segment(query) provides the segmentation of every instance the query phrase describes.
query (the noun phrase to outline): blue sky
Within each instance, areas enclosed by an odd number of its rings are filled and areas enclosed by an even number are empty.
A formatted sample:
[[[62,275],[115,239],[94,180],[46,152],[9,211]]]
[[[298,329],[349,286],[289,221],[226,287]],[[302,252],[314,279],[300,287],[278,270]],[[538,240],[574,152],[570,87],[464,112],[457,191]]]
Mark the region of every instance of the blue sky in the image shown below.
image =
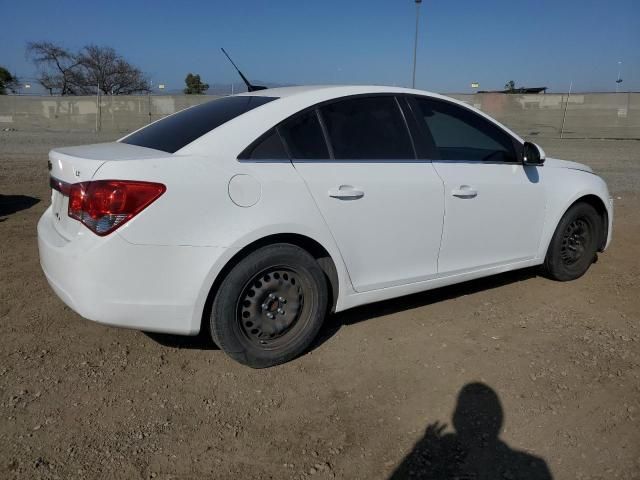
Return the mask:
[[[162,82],[172,89],[183,87],[186,72],[198,73],[211,85],[239,80],[218,48],[224,46],[250,79],[287,84],[354,83],[411,85],[415,6],[413,0],[316,0],[166,1],[162,0],[93,2],[81,1],[0,0],[3,21],[0,30],[0,63],[26,79],[36,74],[23,52],[28,40],[51,40],[74,50],[90,43],[112,46],[148,74],[155,84]],[[523,86],[549,86],[552,91],[566,91],[571,80],[576,91],[614,91],[620,60],[624,89],[640,91],[640,0],[540,0],[536,1],[500,0],[424,0],[421,7],[416,87],[441,92],[468,92],[472,81],[479,81],[481,89],[499,89],[510,79]]]

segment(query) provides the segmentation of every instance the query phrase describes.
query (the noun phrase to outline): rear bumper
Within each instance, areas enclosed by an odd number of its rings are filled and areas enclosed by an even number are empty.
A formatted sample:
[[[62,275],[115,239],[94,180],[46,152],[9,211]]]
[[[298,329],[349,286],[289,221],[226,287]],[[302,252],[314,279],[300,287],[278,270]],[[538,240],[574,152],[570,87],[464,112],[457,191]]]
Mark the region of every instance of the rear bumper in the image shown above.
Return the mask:
[[[136,245],[129,243],[116,233],[103,237],[94,236],[88,229],[71,241],[65,240],[53,227],[53,216],[49,207],[38,222],[38,244],[42,269],[54,292],[71,308],[85,318],[108,325],[157,332],[191,335],[199,331],[203,303],[202,298],[214,266],[226,250],[221,247],[160,246]]]

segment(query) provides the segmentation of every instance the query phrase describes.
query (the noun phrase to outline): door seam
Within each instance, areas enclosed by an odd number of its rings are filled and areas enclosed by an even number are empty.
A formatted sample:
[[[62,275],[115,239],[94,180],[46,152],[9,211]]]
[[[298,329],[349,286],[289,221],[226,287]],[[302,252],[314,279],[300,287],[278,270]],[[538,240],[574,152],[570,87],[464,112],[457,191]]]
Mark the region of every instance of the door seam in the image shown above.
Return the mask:
[[[349,271],[339,244],[336,239],[331,228],[330,228],[328,223],[311,190],[303,175],[298,171],[293,160],[293,159],[288,160],[298,176],[303,182],[307,190],[308,194],[311,198],[334,243],[339,254],[352,290],[357,293],[361,293],[356,290],[350,275]]]
[[[440,271],[440,255],[442,251],[442,246],[444,235],[444,230],[446,219],[447,214],[446,191],[445,181],[441,176],[432,160],[430,163],[437,176],[441,181],[442,189],[443,207],[443,211],[441,227],[440,243],[439,246],[437,259],[436,264],[436,271],[439,275]]]

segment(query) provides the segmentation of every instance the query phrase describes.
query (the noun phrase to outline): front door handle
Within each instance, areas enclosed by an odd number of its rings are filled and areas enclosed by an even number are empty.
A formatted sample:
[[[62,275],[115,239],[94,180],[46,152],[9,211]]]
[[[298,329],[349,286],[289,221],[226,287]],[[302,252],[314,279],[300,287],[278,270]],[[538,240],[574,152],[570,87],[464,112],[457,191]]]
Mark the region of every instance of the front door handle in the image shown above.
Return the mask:
[[[353,200],[361,198],[364,196],[364,192],[350,185],[342,185],[338,188],[329,190],[328,195],[333,198],[343,199],[348,200]]]
[[[458,188],[452,190],[451,194],[456,197],[461,198],[473,198],[477,196],[478,192],[472,187],[468,185],[462,185]]]

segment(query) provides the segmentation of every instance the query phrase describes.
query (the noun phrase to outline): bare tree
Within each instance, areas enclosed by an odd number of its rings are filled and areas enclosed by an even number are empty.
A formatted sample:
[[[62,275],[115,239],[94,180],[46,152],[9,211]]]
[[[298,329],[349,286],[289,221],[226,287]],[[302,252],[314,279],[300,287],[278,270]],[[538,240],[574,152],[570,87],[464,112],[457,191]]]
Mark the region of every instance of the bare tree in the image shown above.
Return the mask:
[[[84,89],[95,92],[98,87],[105,94],[128,94],[146,92],[150,91],[150,86],[148,81],[140,70],[128,62],[112,48],[92,45],[84,47],[78,57],[85,81]]]
[[[79,60],[77,55],[62,47],[49,42],[28,42],[26,51],[27,55],[34,63],[39,70],[38,81],[51,94],[59,92],[62,95],[71,95],[80,93],[84,93],[83,83],[85,83],[80,66]]]
[[[57,93],[64,95],[85,94],[96,93],[98,89],[105,94],[128,94],[146,92],[150,91],[150,86],[148,81],[140,70],[128,62],[112,48],[90,45],[83,48],[79,53],[75,53],[51,42],[28,42],[27,47],[27,55],[39,69],[38,80],[40,84],[52,94]]]

